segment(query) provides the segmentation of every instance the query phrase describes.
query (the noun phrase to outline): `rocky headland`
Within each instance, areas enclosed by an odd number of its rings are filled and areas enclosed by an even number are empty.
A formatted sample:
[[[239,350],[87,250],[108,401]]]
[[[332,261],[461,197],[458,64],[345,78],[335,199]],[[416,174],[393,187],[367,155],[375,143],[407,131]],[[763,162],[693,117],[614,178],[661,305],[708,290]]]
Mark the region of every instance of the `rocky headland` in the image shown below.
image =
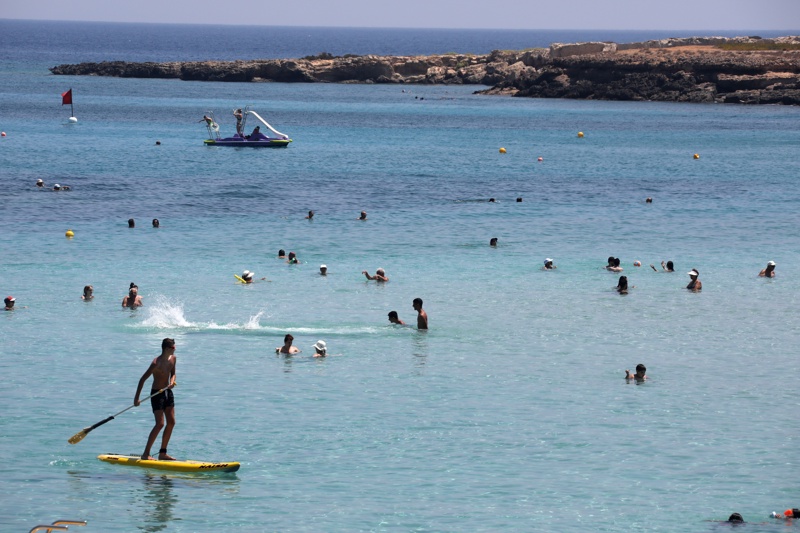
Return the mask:
[[[145,78],[172,78],[192,81],[423,84],[467,84],[491,86],[477,93],[530,97],[557,98],[800,105],[800,36],[769,39],[754,37],[724,38],[720,37],[671,39],[622,44],[607,42],[567,44],[555,43],[548,48],[519,51],[495,51],[485,55],[451,54],[420,56],[399,56],[349,55],[336,57],[323,53],[318,56],[294,59],[150,63],[116,62],[65,64],[50,69],[54,75],[88,75]]]

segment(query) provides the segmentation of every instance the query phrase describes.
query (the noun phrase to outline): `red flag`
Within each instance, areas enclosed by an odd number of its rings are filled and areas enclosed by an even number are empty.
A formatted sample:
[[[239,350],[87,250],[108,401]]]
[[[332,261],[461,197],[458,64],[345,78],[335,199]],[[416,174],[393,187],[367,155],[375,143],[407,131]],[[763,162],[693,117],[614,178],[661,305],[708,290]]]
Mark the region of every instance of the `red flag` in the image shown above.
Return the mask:
[[[72,104],[72,88],[64,93],[61,94],[62,98],[62,105],[71,104]]]

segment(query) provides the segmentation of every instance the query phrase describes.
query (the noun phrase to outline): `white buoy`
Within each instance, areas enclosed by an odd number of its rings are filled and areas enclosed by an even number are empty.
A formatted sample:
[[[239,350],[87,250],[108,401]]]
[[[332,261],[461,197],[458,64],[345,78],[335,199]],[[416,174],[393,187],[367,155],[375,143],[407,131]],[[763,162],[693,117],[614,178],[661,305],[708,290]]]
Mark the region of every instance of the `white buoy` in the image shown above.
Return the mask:
[[[76,117],[72,116],[68,119],[70,123],[77,123],[78,121],[78,119]]]

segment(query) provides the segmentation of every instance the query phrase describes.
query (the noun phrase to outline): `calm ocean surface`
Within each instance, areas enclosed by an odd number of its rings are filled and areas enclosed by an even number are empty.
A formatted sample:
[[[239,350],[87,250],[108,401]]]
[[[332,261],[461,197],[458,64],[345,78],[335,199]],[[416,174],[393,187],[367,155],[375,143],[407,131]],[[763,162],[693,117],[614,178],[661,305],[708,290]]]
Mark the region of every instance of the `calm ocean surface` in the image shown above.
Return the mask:
[[[753,522],[746,531],[798,531],[800,525],[769,521],[768,513],[800,506],[797,373],[800,332],[800,108],[540,100],[474,96],[475,87],[199,83],[175,81],[51,76],[46,67],[78,61],[290,57],[320,53],[477,53],[593,39],[628,41],[683,35],[663,32],[572,32],[369,30],[59,23],[0,21],[0,155],[0,296],[14,295],[20,309],[0,315],[0,460],[0,531],[20,531],[61,518],[89,520],[84,531],[417,531],[727,531],[715,522],[737,511]],[[239,473],[213,476],[156,473],[101,463],[99,453],[141,453],[153,421],[149,407],[132,409],[72,446],[66,442],[75,432],[131,405],[137,382],[167,335],[178,340],[177,424],[169,451],[179,458],[242,462]],[[233,133],[232,109],[249,104],[294,141],[285,151],[206,147],[202,115],[214,110],[224,133]],[[431,330],[388,326],[388,310],[414,324],[414,297],[424,298]],[[601,269],[609,255],[620,257],[633,289],[623,298],[612,290],[619,276]],[[146,306],[134,311],[119,308],[131,280],[139,285]],[[645,363],[651,379],[643,385],[625,384],[624,370]],[[68,126],[59,94],[72,87],[78,124]],[[289,331],[303,352],[288,359],[273,354]],[[232,277],[246,268],[270,280],[243,287]],[[63,194],[35,190],[36,179],[73,186]],[[701,271],[702,294],[685,291],[691,267]],[[380,286],[360,274],[384,266],[391,281]],[[323,338],[334,356],[315,361],[311,344]],[[647,265],[673,259],[677,273],[654,273]],[[279,248],[298,252],[300,266],[275,259]],[[756,277],[770,259],[778,264],[774,280]],[[92,303],[79,300],[86,283],[96,288]],[[554,258],[558,271],[540,271],[544,257]]]

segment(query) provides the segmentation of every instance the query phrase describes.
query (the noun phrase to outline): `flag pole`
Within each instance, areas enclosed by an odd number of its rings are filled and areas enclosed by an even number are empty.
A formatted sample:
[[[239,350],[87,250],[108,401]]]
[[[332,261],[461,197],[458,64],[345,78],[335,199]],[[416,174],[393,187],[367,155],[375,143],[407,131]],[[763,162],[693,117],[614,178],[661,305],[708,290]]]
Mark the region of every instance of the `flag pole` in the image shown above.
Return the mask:
[[[71,113],[71,117],[74,117],[74,109],[72,99],[72,86],[70,89],[70,93],[71,99],[70,97]]]

